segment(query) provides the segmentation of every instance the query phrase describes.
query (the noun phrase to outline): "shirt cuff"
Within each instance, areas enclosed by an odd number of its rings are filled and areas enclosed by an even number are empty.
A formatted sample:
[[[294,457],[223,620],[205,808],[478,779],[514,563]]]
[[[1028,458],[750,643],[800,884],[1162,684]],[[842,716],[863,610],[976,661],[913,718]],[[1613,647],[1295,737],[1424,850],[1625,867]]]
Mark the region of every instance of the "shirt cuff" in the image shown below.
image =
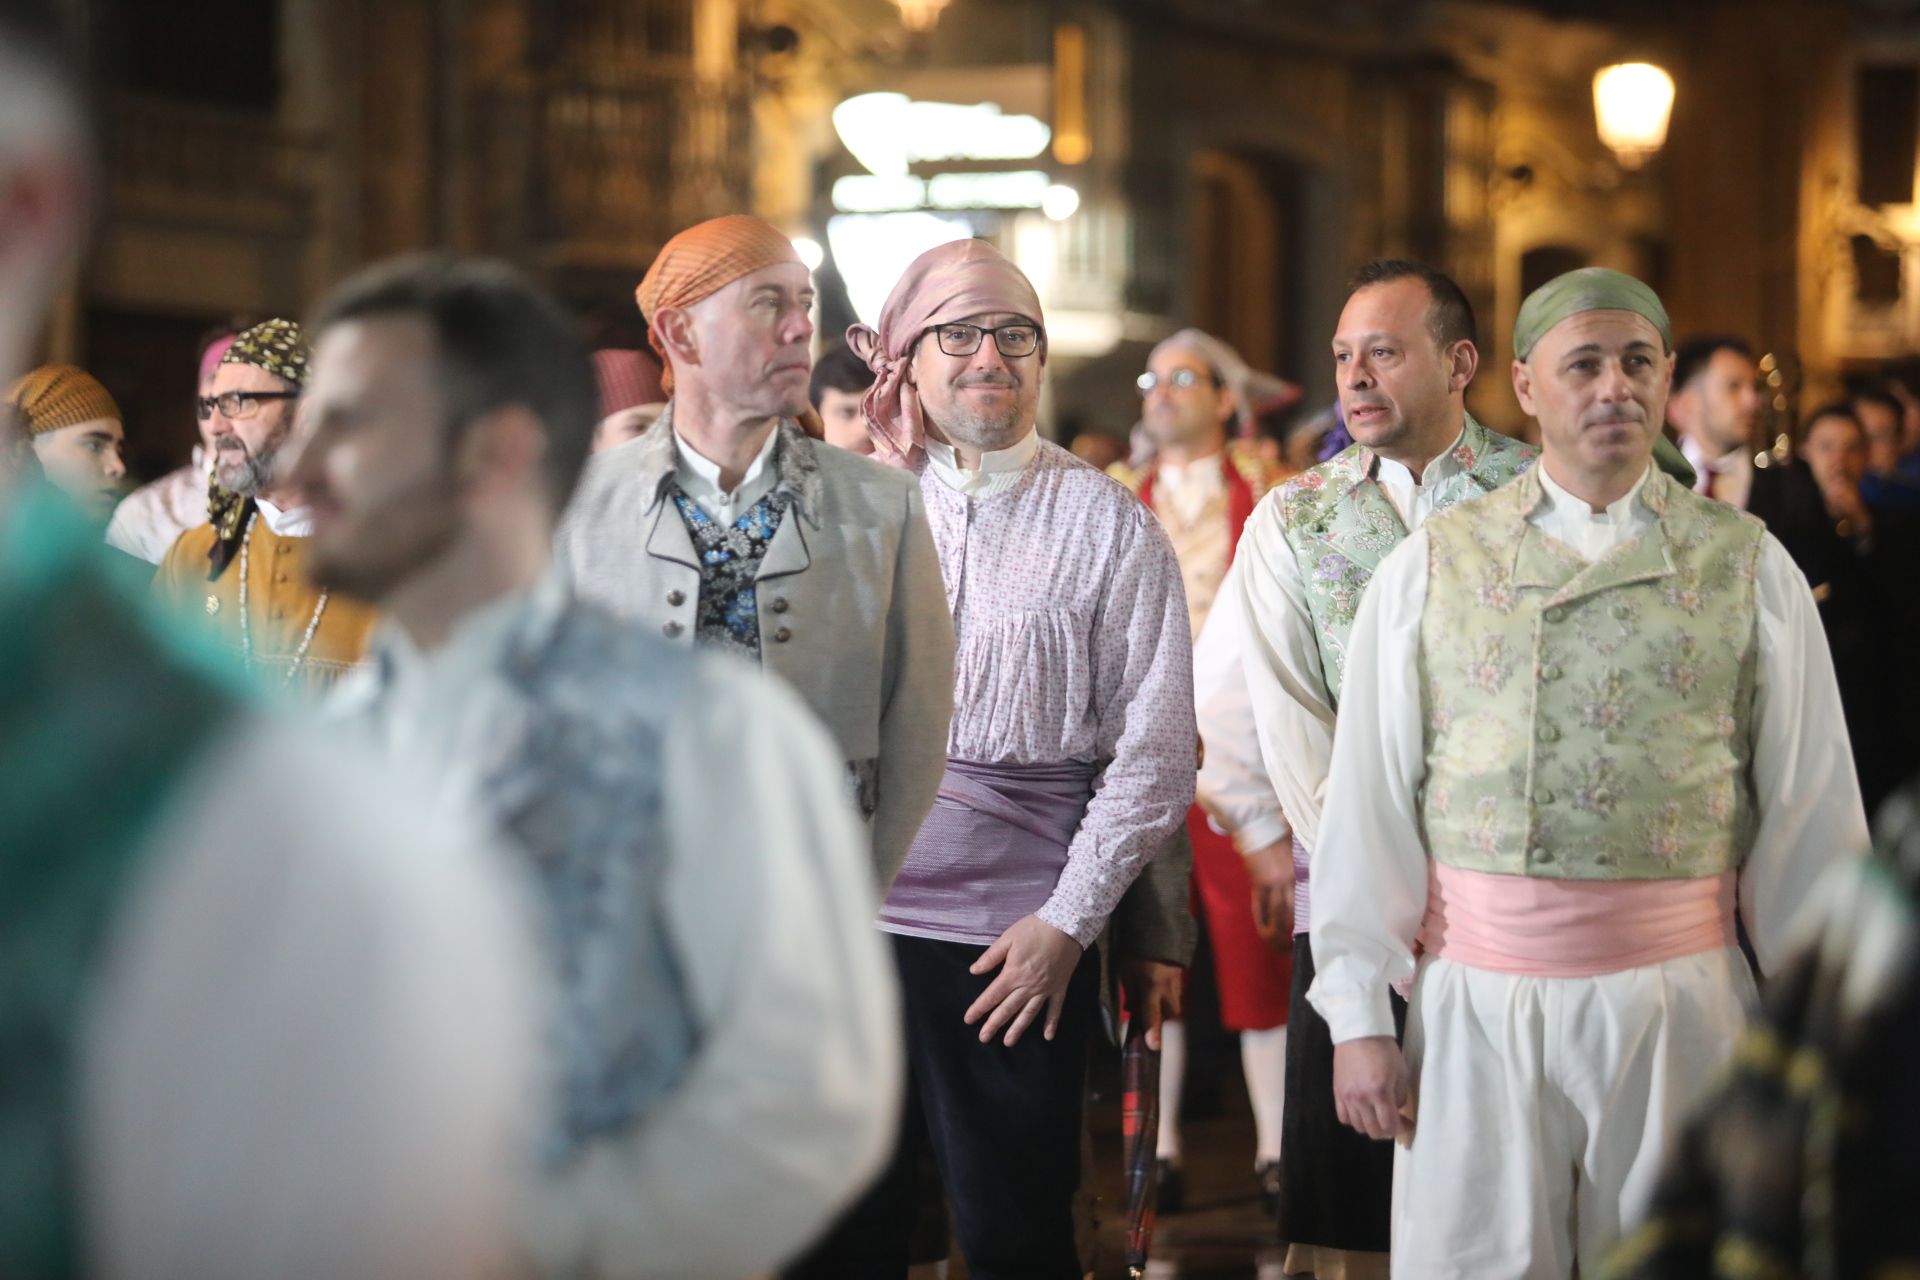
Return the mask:
[[[1277,811],[1269,816],[1264,815],[1244,824],[1232,833],[1235,846],[1243,855],[1265,848],[1286,838],[1291,834],[1291,829],[1282,814]]]
[[[1071,937],[1085,950],[1097,940],[1106,923],[1107,917],[1103,915],[1091,917],[1082,912],[1071,909],[1060,903],[1056,894],[1034,914],[1037,918]]]
[[[1395,1037],[1396,1031],[1388,989],[1384,986],[1369,990],[1325,992],[1318,989],[1319,984],[1316,978],[1315,989],[1309,992],[1309,1001],[1328,1025],[1331,1042],[1336,1045],[1358,1039],[1377,1036]]]

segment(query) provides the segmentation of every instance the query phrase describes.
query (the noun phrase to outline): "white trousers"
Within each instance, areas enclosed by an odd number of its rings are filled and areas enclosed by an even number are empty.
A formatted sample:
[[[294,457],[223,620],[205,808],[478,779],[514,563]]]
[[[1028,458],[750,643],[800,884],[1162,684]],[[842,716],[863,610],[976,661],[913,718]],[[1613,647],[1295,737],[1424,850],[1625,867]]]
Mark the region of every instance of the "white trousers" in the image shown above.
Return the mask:
[[[1424,960],[1411,998],[1405,1042],[1418,1102],[1414,1141],[1396,1152],[1392,1230],[1392,1275],[1400,1280],[1566,1280],[1576,1272],[1592,1276],[1601,1257],[1645,1211],[1672,1135],[1713,1085],[1757,999],[1750,971],[1740,952],[1726,948],[1594,978],[1534,978],[1495,973],[1435,958]]]

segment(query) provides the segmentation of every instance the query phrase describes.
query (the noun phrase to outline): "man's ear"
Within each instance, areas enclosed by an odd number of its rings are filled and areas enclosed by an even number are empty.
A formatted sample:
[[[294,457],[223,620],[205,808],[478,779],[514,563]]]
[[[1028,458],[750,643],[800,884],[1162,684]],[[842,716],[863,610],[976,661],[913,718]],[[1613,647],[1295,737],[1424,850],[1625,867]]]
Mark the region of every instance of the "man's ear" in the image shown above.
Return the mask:
[[[686,366],[699,364],[697,334],[692,315],[686,308],[670,307],[661,309],[651,320],[650,329],[665,349],[672,364]]]
[[[1512,363],[1512,381],[1516,399],[1523,411],[1532,417],[1538,417],[1532,391],[1532,375],[1529,364],[1517,358]]]
[[[1450,393],[1462,392],[1471,382],[1477,371],[1479,357],[1477,348],[1471,340],[1464,339],[1454,342],[1448,352],[1448,388]]]
[[[514,403],[483,414],[468,424],[456,447],[453,471],[456,484],[466,492],[486,499],[513,493],[534,478],[543,463],[548,444],[546,430],[530,409]]]

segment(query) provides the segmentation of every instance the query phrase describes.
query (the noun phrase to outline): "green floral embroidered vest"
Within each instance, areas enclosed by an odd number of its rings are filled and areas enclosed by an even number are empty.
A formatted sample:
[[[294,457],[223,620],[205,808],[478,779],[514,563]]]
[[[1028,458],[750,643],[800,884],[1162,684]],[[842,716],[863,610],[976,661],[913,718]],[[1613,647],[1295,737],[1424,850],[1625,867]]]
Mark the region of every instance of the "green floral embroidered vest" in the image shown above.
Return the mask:
[[[1342,683],[1348,639],[1365,587],[1384,556],[1408,534],[1390,502],[1372,478],[1375,454],[1357,443],[1327,461],[1289,480],[1280,490],[1279,502],[1285,537],[1296,558],[1319,645],[1329,695],[1337,708]],[[1468,415],[1461,437],[1450,453],[1461,469],[1439,482],[1433,504],[1435,513],[1504,485],[1533,461],[1537,451],[1522,442],[1491,432]]]
[[[11,518],[0,522],[0,1080],[0,1276],[52,1277],[82,1274],[75,1195],[76,1080],[86,1002],[107,938],[127,891],[145,871],[142,837],[173,793],[176,776],[200,755],[196,747],[226,723],[238,702],[220,678],[143,614],[151,605],[123,588],[95,530],[55,498],[19,494]]]
[[[1637,498],[1658,520],[1645,533],[1591,565],[1525,519],[1546,496],[1532,473],[1472,509],[1431,519],[1428,589],[1420,642],[1427,770],[1421,801],[1429,852],[1438,862],[1474,871],[1580,880],[1675,879],[1715,875],[1740,864],[1750,836],[1749,732],[1757,653],[1756,569],[1764,526],[1733,507],[1694,495],[1655,470]]]

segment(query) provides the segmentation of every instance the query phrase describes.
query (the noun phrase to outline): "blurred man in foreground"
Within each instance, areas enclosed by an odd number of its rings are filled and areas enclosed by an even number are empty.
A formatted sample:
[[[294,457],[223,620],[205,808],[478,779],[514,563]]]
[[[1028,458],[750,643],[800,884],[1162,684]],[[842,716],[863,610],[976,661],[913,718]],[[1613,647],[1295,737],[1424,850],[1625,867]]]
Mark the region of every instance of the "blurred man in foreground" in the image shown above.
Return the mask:
[[[592,370],[561,307],[503,264],[428,257],[398,260],[349,280],[321,305],[308,437],[291,478],[315,516],[311,568],[323,585],[374,600],[386,613],[367,674],[339,690],[334,702],[400,758],[419,758],[440,791],[483,812],[523,864],[555,989],[547,1036],[551,1099],[541,1118],[522,1247],[541,1275],[741,1276],[770,1268],[801,1247],[878,1167],[893,1134],[902,1072],[894,985],[876,934],[864,837],[844,803],[832,743],[786,687],[741,664],[672,645],[575,598],[551,566],[551,530],[588,454],[596,414]]]
[[[362,769],[310,726],[269,721],[244,702],[221,671],[115,583],[94,528],[52,492],[0,486],[0,759],[0,900],[0,1056],[7,1064],[0,1130],[0,1274],[24,1277],[203,1278],[384,1276],[390,1280],[457,1280],[499,1266],[514,1124],[531,1075],[524,943],[500,867],[458,816],[425,813],[406,779]],[[0,221],[0,380],[17,374],[87,222],[89,136],[71,65],[50,20],[12,2],[0,8],[0,186],[12,215]]]

